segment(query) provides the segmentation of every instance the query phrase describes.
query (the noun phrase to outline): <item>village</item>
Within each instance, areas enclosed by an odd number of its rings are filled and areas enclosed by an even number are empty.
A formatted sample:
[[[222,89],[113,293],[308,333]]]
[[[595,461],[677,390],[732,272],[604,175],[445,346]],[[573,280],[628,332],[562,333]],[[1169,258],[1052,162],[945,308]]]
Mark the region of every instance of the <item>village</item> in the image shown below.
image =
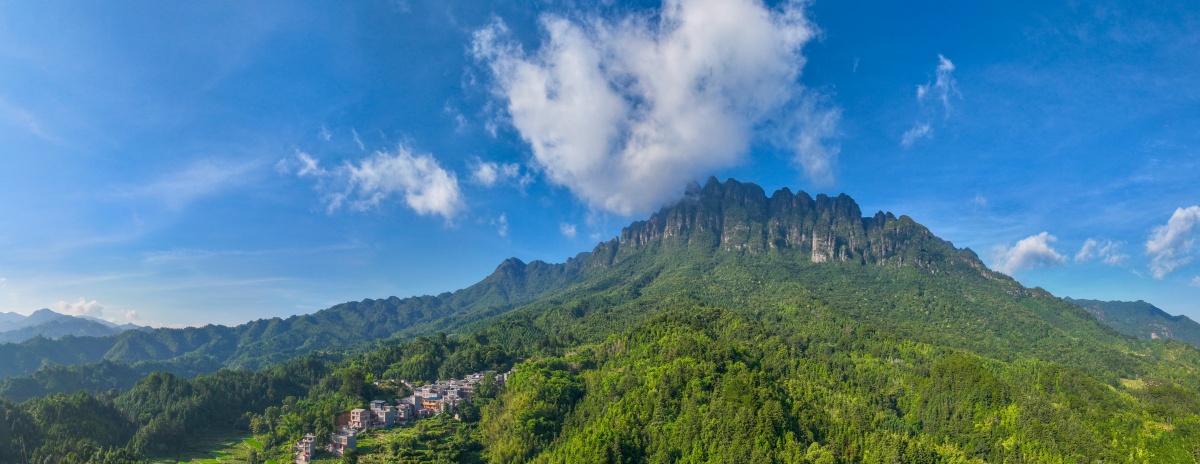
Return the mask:
[[[512,371],[496,374],[489,371],[469,375],[462,379],[439,380],[435,383],[417,387],[404,380],[399,381],[413,392],[410,396],[391,401],[383,400],[371,400],[368,408],[359,408],[339,414],[335,420],[336,431],[330,435],[325,450],[335,457],[341,457],[346,453],[357,449],[357,436],[364,431],[374,429],[385,429],[396,426],[404,426],[415,420],[439,414],[452,414],[457,419],[460,404],[471,401],[478,385],[487,375],[493,375],[497,385],[503,387]],[[295,444],[294,464],[310,464],[317,448],[317,437],[310,432]]]

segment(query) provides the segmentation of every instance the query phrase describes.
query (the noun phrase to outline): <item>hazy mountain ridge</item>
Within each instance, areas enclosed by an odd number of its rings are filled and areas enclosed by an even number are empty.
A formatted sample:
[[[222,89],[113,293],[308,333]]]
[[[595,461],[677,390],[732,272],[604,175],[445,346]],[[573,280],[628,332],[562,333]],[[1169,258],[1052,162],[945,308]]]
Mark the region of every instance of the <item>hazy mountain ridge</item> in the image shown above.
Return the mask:
[[[14,313],[4,313],[0,318],[0,343],[18,343],[38,337],[57,339],[65,336],[86,337],[102,337],[116,334],[129,330],[146,330],[150,328],[131,324],[119,324],[85,316],[74,316],[55,312],[49,309],[41,309],[27,316]]]
[[[494,273],[476,285],[451,293],[405,298],[370,299],[339,304],[312,314],[257,320],[235,326],[208,325],[201,327],[151,329],[142,331],[124,331],[114,335],[95,337],[66,334],[59,340],[37,339],[0,345],[0,378],[29,374],[45,365],[70,365],[108,361],[131,363],[169,360],[183,356],[211,357],[221,366],[237,368],[256,368],[315,350],[365,343],[386,338],[414,324],[434,320],[465,309],[501,308],[528,300],[559,283],[570,279],[578,273],[587,254],[581,254],[579,259],[571,259],[561,264],[549,264],[537,261],[528,264],[512,259],[501,264]]]
[[[1152,462],[1190,462],[1200,457],[1194,438],[1200,434],[1200,350],[1184,343],[1142,340],[1120,334],[1077,305],[988,270],[969,249],[957,249],[907,217],[881,213],[864,218],[850,197],[812,197],[783,190],[767,198],[758,186],[731,181],[690,189],[688,197],[624,229],[619,237],[558,265],[507,259],[477,285],[443,295],[350,302],[309,315],[256,321],[240,326],[163,330],[106,339],[67,337],[59,341],[39,339],[20,345],[73,357],[90,343],[125,358],[167,358],[158,365],[129,369],[114,363],[50,369],[5,381],[2,390],[22,399],[65,385],[92,391],[123,387],[149,367],[170,369],[185,361],[200,369],[222,366],[248,367],[288,359],[258,372],[225,370],[191,380],[159,373],[149,375],[91,416],[106,414],[129,434],[95,442],[149,456],[169,456],[192,437],[213,430],[251,429],[273,459],[285,459],[297,439],[310,431],[326,437],[337,413],[390,394],[370,379],[404,379],[429,382],[487,370],[514,371],[504,393],[465,413],[461,433],[440,460],[454,462],[924,462],[1121,462],[1138,455]],[[0,401],[16,417],[41,418],[41,406],[85,401],[89,396],[35,398],[19,407]],[[409,442],[372,448],[372,462],[395,462],[420,444]],[[43,442],[46,454],[89,433],[75,431]],[[333,355],[312,352],[349,343],[359,340],[358,351]]]
[[[209,365],[254,369],[313,351],[439,331],[453,331],[482,324],[526,303],[592,297],[615,288],[629,288],[617,301],[653,293],[666,282],[704,282],[711,271],[694,267],[714,256],[743,257],[749,267],[769,265],[791,272],[845,274],[840,267],[909,269],[923,276],[959,275],[996,285],[1013,298],[1039,298],[1049,293],[1026,289],[1007,276],[990,271],[970,249],[957,249],[908,217],[881,212],[865,218],[854,200],[845,195],[831,197],[781,189],[768,197],[758,185],[730,180],[722,183],[711,177],[704,186],[693,184],[681,200],[623,229],[620,236],[559,264],[513,259],[503,261],[490,276],[465,289],[440,295],[347,302],[307,315],[258,320],[232,327],[213,325],[201,327],[127,332],[103,338],[75,337],[0,346],[0,378],[28,374],[47,364],[69,365],[107,360],[129,363],[186,359],[187,366],[202,358]],[[1057,330],[1106,331],[1076,305],[1040,303],[1012,309],[1029,313],[1029,317],[1057,324]],[[881,323],[894,324],[887,314],[873,314]],[[626,282],[628,273],[639,276]]]
[[[1141,300],[1135,302],[1094,300],[1065,298],[1066,300],[1078,305],[1101,321],[1124,334],[1146,340],[1157,339],[1176,339],[1200,348],[1200,324],[1183,315],[1174,316],[1151,304]]]

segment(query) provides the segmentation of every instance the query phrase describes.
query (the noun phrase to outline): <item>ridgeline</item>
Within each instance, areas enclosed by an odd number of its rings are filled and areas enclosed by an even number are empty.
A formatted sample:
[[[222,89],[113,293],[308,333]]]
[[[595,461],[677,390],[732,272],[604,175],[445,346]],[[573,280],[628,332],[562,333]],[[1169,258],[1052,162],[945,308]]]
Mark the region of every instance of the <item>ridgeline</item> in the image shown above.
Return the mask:
[[[0,462],[40,462],[47,456],[94,456],[81,461],[117,463],[144,456],[175,456],[190,438],[215,431],[241,430],[263,442],[265,456],[286,460],[291,445],[308,431],[330,432],[337,413],[397,392],[385,380],[435,381],[487,370],[513,371],[503,391],[470,407],[447,435],[409,434],[365,451],[360,461],[547,462],[1195,462],[1200,456],[1200,350],[1183,343],[1123,336],[1077,305],[988,269],[971,250],[955,248],[909,217],[881,212],[865,217],[852,199],[781,190],[769,196],[757,185],[712,179],[688,189],[682,200],[622,230],[621,235],[559,265],[507,259],[486,279],[467,289],[436,296],[351,302],[307,316],[251,322],[242,326],[160,330],[98,339],[69,338],[0,347],[7,376],[30,372],[42,363],[130,362],[239,368],[189,379],[168,373],[151,373],[127,391],[37,398],[22,404],[0,403],[12,423],[29,424],[0,437]],[[85,417],[89,428],[61,428],[50,417]],[[85,380],[93,363],[75,369]]]

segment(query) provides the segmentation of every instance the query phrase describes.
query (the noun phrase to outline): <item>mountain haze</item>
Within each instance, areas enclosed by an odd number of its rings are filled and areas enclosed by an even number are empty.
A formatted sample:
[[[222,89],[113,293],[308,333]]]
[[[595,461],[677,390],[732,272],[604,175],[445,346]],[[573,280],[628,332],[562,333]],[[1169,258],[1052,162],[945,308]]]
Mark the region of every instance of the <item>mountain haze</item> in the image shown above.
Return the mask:
[[[1173,316],[1149,303],[1140,300],[1135,302],[1107,301],[1066,298],[1066,300],[1078,305],[1106,324],[1124,334],[1147,340],[1154,339],[1176,339],[1200,347],[1200,324],[1183,315]]]
[[[65,336],[86,337],[99,337],[117,334],[129,330],[147,329],[133,324],[118,324],[84,316],[74,316],[58,313],[48,309],[41,309],[27,316],[14,313],[0,313],[0,343],[18,343],[38,337],[57,339]]]
[[[1052,332],[1068,329],[1108,334],[1112,332],[1086,313],[1039,290],[1028,290],[1007,276],[990,271],[970,249],[957,249],[908,217],[881,212],[864,217],[858,205],[847,195],[832,197],[782,189],[768,197],[758,185],[710,178],[704,185],[692,184],[680,201],[623,229],[620,236],[560,264],[506,260],[489,276],[468,288],[435,296],[365,300],[340,304],[313,314],[260,320],[232,327],[216,325],[178,329],[168,328],[126,332],[106,337],[75,337],[0,345],[0,378],[29,374],[44,365],[70,365],[103,361],[136,362],[172,362],[255,369],[313,351],[441,330],[452,331],[469,324],[476,324],[543,297],[593,292],[632,271],[641,276],[634,284],[652,290],[658,281],[708,280],[707,271],[688,259],[719,257],[718,264],[756,268],[779,268],[810,277],[894,279],[894,275],[879,268],[897,269],[907,278],[926,280],[943,276],[967,280],[1005,297],[1001,310],[1012,311],[1001,323],[1030,322],[1047,334],[1044,343],[1057,345],[1075,337],[1052,337]],[[915,335],[928,332],[909,319],[923,320],[929,316],[870,311],[861,315],[884,325],[900,325]],[[983,306],[970,293],[942,295],[936,304],[945,305],[957,299],[966,308]],[[984,329],[971,311],[957,310],[944,315],[954,322]],[[928,295],[887,295],[881,304],[894,306],[899,300],[916,299],[934,303]],[[966,337],[974,343],[988,343],[992,337]]]

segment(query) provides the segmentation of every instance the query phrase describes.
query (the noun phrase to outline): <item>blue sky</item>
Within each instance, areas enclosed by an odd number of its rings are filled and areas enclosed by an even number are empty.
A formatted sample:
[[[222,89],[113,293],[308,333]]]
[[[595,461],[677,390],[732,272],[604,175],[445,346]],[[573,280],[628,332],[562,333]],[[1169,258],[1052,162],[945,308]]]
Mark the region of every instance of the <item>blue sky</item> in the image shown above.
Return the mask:
[[[442,293],[476,283],[506,257],[561,262],[679,196],[687,182],[714,176],[815,193],[848,193],[870,214],[878,209],[912,216],[957,246],[973,248],[991,266],[1061,296],[1149,301],[1171,312],[1200,319],[1200,206],[1200,6],[1188,2],[1120,3],[819,1],[808,3],[694,0],[651,3],[408,1],[381,2],[90,2],[2,2],[0,15],[0,311],[31,312],[42,307],[151,325],[234,324],[257,318],[307,313],[347,300]]]

